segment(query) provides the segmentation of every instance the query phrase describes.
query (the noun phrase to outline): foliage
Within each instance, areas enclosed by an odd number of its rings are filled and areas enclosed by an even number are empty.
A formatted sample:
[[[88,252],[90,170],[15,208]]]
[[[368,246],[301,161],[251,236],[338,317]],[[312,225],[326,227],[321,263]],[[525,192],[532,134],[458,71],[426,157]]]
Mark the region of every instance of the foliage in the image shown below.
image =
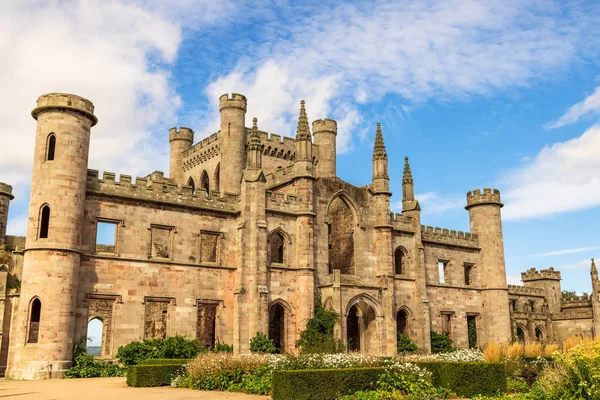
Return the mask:
[[[233,345],[228,345],[219,341],[217,341],[215,345],[215,347],[213,351],[217,353],[233,353]]]
[[[278,350],[275,345],[273,341],[269,339],[267,335],[263,333],[257,332],[255,336],[250,341],[250,351],[254,353],[262,353],[271,354],[278,353]]]
[[[338,398],[338,400],[404,400],[405,396],[399,392],[390,392],[385,390],[381,390],[377,390],[365,391],[361,391],[348,395],[343,396]]]
[[[402,354],[413,353],[417,352],[418,348],[412,341],[410,337],[399,332],[397,336],[397,350],[399,354]]]
[[[432,353],[436,353],[449,352],[453,350],[453,343],[451,339],[447,335],[439,333],[435,331],[431,331],[431,349]]]
[[[183,358],[190,359],[196,356],[199,351],[198,340],[188,340],[181,336],[169,337],[163,340],[159,339],[153,340],[145,340],[142,342],[133,342],[119,348],[116,357],[123,365],[135,365],[146,359],[155,358]]]
[[[419,356],[418,360],[425,361],[436,361],[459,362],[484,362],[484,355],[480,350],[476,349],[457,349],[452,351],[443,353],[439,353],[428,355]]]
[[[409,398],[420,399],[428,399],[433,400],[443,398],[444,391],[439,391],[434,386],[432,380],[432,373],[425,369],[421,368],[414,364],[406,363],[398,363],[386,368],[382,375],[378,378],[377,385],[378,388],[389,392],[399,392]]]
[[[0,265],[7,264],[9,263],[10,257],[10,253],[7,251],[3,249],[0,249]]]
[[[564,367],[566,373],[565,392],[571,398],[596,400],[600,398],[600,341],[592,341],[574,347],[567,352],[557,354],[556,361]]]
[[[345,347],[341,341],[335,339],[333,331],[335,323],[339,320],[339,316],[335,311],[326,309],[321,300],[320,296],[315,296],[315,310],[314,315],[307,323],[306,329],[300,333],[300,338],[295,345],[300,348],[301,352],[306,354],[315,353],[339,353],[344,351]]]
[[[420,367],[426,369],[432,373],[433,383],[436,387],[446,388],[460,396],[468,397],[480,394],[485,395],[493,395],[506,392],[506,369],[502,363],[464,362],[416,362],[415,364]]]
[[[476,348],[477,344],[477,328],[476,319],[473,317],[469,318],[468,319],[468,340],[469,348]]]
[[[125,373],[125,369],[119,367],[119,366],[109,362],[99,360],[95,360],[92,356],[85,354],[79,354],[75,359],[74,366],[65,373],[65,378],[82,378],[105,377],[112,377],[123,376]]]
[[[529,391],[530,386],[523,378],[517,377],[508,377],[507,380],[507,391],[510,393],[525,393]]]
[[[166,386],[170,385],[172,377],[174,376],[183,368],[182,365],[172,364],[168,365],[132,365],[127,368],[127,377],[126,381],[128,386],[139,387],[143,387]]]
[[[147,359],[142,361],[137,365],[184,365],[186,364],[191,360],[187,359],[179,359],[171,358],[173,359],[165,358],[159,358],[155,359]]]

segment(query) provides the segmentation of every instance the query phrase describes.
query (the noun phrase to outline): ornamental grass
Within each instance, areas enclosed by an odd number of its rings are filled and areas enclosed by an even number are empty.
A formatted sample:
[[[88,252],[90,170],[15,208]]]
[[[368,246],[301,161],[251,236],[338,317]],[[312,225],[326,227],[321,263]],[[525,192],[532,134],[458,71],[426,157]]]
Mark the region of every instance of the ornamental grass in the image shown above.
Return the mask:
[[[516,342],[505,346],[504,350],[504,354],[506,358],[513,359],[518,359],[522,357],[524,353],[524,344],[520,342]]]
[[[526,357],[538,357],[542,356],[543,352],[543,346],[541,342],[526,342],[523,347],[523,355]]]
[[[498,343],[488,343],[485,347],[483,351],[485,361],[488,362],[500,362],[502,354],[502,346]]]

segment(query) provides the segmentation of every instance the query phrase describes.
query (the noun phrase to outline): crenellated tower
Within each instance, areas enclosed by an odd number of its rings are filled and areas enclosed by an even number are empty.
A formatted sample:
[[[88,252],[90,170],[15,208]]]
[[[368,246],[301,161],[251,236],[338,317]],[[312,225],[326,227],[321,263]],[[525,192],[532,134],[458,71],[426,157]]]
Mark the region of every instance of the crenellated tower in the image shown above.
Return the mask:
[[[381,124],[378,121],[377,125],[373,156],[373,182],[372,187],[375,192],[389,192],[389,186],[388,163],[387,151],[386,151],[381,128]]]
[[[537,271],[534,267],[525,272],[521,273],[521,279],[525,287],[536,287],[544,289],[547,302],[548,302],[549,311],[552,313],[559,313],[561,309],[561,300],[562,298],[560,280],[561,282],[561,275],[560,271],[556,271],[551,267],[548,269]]]
[[[471,233],[478,235],[480,248],[479,261],[475,267],[478,271],[479,280],[483,298],[482,320],[486,329],[486,337],[482,342],[508,342],[511,338],[509,308],[503,240],[501,214],[502,203],[499,190],[486,188],[482,191],[478,189],[467,193],[467,204],[465,208],[469,211]]]
[[[24,255],[21,294],[16,314],[7,375],[14,379],[33,379],[62,377],[71,364],[74,339],[74,329],[81,251],[81,234],[83,230],[89,145],[91,127],[97,123],[93,103],[77,95],[52,93],[40,96],[31,116],[37,121],[28,225]]]
[[[4,183],[0,182],[0,247],[5,244],[7,225],[9,206],[10,201],[15,198],[12,194],[12,186]]]
[[[194,137],[194,132],[191,128],[184,127],[176,128],[174,127],[169,130],[170,155],[169,174],[169,178],[173,180],[179,186],[186,184],[184,181],[183,160],[183,152],[193,145]]]
[[[219,98],[221,150],[220,185],[223,191],[227,193],[239,194],[242,173],[246,166],[246,137],[245,118],[247,107],[247,100],[245,96],[241,94],[234,93],[230,95],[224,94]]]
[[[322,178],[336,176],[336,149],[337,121],[330,119],[321,119],[313,121],[312,126],[313,131],[314,143],[318,145],[319,159],[316,169],[317,177]]]

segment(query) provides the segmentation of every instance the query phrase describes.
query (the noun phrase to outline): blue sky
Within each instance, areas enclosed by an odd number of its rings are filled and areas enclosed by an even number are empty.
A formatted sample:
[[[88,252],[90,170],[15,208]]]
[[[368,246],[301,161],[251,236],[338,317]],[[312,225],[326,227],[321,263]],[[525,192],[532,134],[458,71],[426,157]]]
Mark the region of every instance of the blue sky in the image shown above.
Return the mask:
[[[0,68],[0,80],[6,101],[1,110],[0,180],[14,185],[16,198],[10,209],[9,234],[25,234],[35,121],[28,115],[40,94],[53,91],[74,92],[95,102],[100,123],[93,129],[90,168],[138,176],[168,168],[168,127],[182,125],[194,128],[197,141],[218,129],[217,96],[232,91],[246,94],[249,100],[247,123],[256,115],[261,129],[292,137],[300,100],[305,98],[309,119],[328,117],[338,120],[338,175],[352,184],[363,186],[371,181],[371,156],[376,122],[380,120],[390,160],[392,203],[399,204],[403,158],[409,155],[424,224],[469,231],[464,193],[478,187],[500,188],[506,206],[503,210],[506,264],[510,282],[518,281],[521,270],[553,266],[562,270],[564,290],[590,291],[589,259],[600,255],[600,239],[594,222],[600,218],[600,126],[596,126],[600,109],[599,53],[600,6],[592,1],[376,1],[372,2],[196,1],[62,1],[14,0],[0,3],[0,50],[4,60]]]

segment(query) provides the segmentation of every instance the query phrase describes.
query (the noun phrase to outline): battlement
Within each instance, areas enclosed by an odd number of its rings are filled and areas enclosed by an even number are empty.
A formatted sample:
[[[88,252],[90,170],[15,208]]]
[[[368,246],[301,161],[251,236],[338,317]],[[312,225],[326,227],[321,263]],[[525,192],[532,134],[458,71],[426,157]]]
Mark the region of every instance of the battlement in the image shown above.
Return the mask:
[[[178,129],[174,127],[169,130],[169,143],[175,140],[184,140],[193,143],[194,137],[194,132],[192,129],[185,127],[181,127]]]
[[[266,175],[265,177],[267,181],[267,186],[270,187],[277,186],[283,183],[290,181],[294,176],[294,169],[292,165],[285,167],[279,167],[274,171]]]
[[[415,227],[413,221],[414,221],[412,217],[406,214],[398,213],[390,213],[390,223],[394,229],[398,230],[405,231],[415,232]]]
[[[321,119],[313,121],[312,126],[313,136],[318,133],[327,132],[337,135],[337,122],[334,120],[325,118],[327,119]]]
[[[423,241],[466,247],[475,248],[479,248],[479,238],[477,234],[472,234],[468,232],[465,232],[436,227],[421,225],[421,233]]]
[[[246,113],[247,107],[247,99],[244,95],[236,93],[232,93],[231,95],[225,94],[221,95],[219,99],[219,111],[229,108],[234,108],[242,110]]]
[[[508,286],[508,290],[509,294],[521,295],[525,295],[544,296],[545,292],[543,288],[533,287],[528,287],[517,285],[510,285],[510,284],[506,286]]]
[[[32,117],[37,120],[38,117],[41,113],[52,110],[69,110],[85,116],[92,121],[92,126],[96,125],[98,121],[97,117],[94,114],[94,106],[92,102],[82,97],[76,95],[63,93],[51,93],[40,96],[37,100],[37,104],[31,113]]]
[[[87,175],[87,190],[96,194],[131,198],[135,200],[142,200],[206,208],[215,210],[234,211],[238,210],[239,197],[236,195],[226,193],[223,197],[218,191],[207,192],[197,188],[196,193],[192,193],[192,188],[188,186],[179,187],[165,178],[162,172],[156,171],[146,177],[137,177],[134,185],[131,175],[120,175],[118,182],[115,178],[116,174],[112,172],[104,172],[101,180],[98,171],[89,169]]]
[[[521,280],[524,282],[534,281],[541,280],[561,280],[561,275],[560,271],[556,271],[552,266],[549,269],[537,271],[536,268],[531,268],[525,272],[521,273]]]
[[[466,194],[467,202],[467,206],[464,208],[468,209],[471,207],[478,205],[484,205],[488,204],[503,206],[501,202],[500,195],[500,191],[496,189],[484,188],[482,193],[481,189],[470,191]]]
[[[0,195],[4,195],[10,197],[10,200],[14,199],[14,197],[12,194],[12,190],[13,190],[12,186],[4,183],[0,182]]]
[[[297,197],[293,195],[268,190],[266,193],[266,209],[271,210],[294,212],[298,211],[299,207],[299,203]]]
[[[184,171],[187,171],[194,167],[215,156],[220,154],[221,145],[220,140],[220,133],[213,133],[213,134],[192,146],[184,151],[183,152],[183,167]]]

